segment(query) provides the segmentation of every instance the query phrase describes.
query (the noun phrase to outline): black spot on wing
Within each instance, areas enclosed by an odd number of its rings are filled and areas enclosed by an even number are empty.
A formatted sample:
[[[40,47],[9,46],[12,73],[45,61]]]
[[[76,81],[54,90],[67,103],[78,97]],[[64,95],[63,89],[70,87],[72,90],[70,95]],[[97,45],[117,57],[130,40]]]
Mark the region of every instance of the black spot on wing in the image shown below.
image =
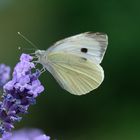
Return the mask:
[[[88,49],[86,48],[81,48],[81,52],[86,53],[88,52]]]

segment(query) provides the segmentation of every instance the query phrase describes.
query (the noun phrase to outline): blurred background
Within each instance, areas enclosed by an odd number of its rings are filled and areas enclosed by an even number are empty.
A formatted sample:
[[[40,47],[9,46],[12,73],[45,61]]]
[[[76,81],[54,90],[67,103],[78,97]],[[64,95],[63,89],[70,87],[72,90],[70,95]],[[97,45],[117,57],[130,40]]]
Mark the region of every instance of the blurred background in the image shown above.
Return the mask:
[[[0,63],[4,63],[11,66],[13,68],[19,60],[19,56],[24,52],[27,53],[31,53],[31,51],[25,50],[17,50],[18,46],[25,48],[32,48],[32,46],[18,36],[17,33],[19,31],[37,45],[39,49],[46,49],[55,42],[66,37],[87,31],[100,32],[104,32],[108,34],[109,38],[109,43],[107,51],[103,61],[101,65],[103,66],[105,73],[105,80],[99,88],[91,93],[84,96],[74,96],[62,89],[48,72],[43,74],[40,79],[45,87],[45,92],[40,95],[37,100],[37,104],[31,107],[28,114],[24,116],[22,121],[16,125],[16,129],[27,127],[40,128],[54,139],[63,140],[140,140],[140,92],[139,88],[140,78],[139,74],[140,68],[139,64],[140,60],[140,15],[139,0],[128,1],[116,0],[66,0],[4,0],[0,0]]]

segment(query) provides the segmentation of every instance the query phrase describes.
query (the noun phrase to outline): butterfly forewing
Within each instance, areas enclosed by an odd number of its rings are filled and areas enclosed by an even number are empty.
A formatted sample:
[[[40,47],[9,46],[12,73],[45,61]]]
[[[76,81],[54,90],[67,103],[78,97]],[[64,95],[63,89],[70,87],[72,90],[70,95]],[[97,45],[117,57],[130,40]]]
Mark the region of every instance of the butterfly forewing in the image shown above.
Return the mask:
[[[85,33],[79,34],[59,41],[54,44],[50,49],[49,47],[48,53],[53,53],[64,52],[69,54],[73,54],[80,57],[84,57],[92,61],[97,64],[100,64],[102,60],[106,50],[108,42],[108,38],[106,34],[100,33],[91,33],[87,32]]]

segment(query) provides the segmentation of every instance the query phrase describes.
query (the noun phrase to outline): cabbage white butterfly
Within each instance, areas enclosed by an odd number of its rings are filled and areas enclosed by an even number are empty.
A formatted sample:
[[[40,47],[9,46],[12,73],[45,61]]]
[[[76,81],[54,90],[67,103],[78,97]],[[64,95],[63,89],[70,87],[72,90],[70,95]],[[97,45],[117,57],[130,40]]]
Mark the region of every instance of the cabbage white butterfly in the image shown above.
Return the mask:
[[[50,72],[57,81],[62,88],[75,95],[81,95],[86,94],[95,89],[101,84],[104,79],[104,72],[100,64],[101,63],[108,45],[108,38],[106,34],[100,33],[93,33],[88,32],[80,34],[58,41],[53,46],[46,50],[39,50],[35,51],[35,55],[38,59],[37,62],[43,65],[44,68]]]

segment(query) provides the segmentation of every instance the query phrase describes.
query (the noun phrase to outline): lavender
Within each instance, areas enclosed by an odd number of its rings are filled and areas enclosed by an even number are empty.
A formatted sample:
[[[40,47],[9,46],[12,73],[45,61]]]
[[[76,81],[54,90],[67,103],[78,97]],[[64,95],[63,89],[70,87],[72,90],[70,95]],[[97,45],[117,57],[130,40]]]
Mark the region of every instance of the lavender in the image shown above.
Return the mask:
[[[4,92],[3,93],[2,100],[0,103],[0,133],[4,136],[10,132],[13,127],[14,129],[14,124],[15,122],[19,122],[22,119],[21,114],[26,114],[30,105],[35,104],[36,100],[36,98],[42,91],[43,93],[44,88],[41,84],[38,78],[40,75],[40,71],[38,70],[35,71],[37,72],[32,72],[32,71],[35,67],[34,63],[31,62],[33,58],[29,55],[25,54],[22,54],[20,58],[20,62],[18,63],[14,69],[13,76],[12,80],[5,84],[3,88]]]
[[[45,135],[46,134],[43,134],[40,130],[36,129],[24,129],[20,130],[13,132],[13,135],[9,135],[5,136],[5,138],[0,139],[1,140],[50,140],[50,137]]]
[[[10,78],[10,67],[5,65],[6,64],[0,64],[0,88],[2,88],[5,83],[6,85],[6,83]]]

